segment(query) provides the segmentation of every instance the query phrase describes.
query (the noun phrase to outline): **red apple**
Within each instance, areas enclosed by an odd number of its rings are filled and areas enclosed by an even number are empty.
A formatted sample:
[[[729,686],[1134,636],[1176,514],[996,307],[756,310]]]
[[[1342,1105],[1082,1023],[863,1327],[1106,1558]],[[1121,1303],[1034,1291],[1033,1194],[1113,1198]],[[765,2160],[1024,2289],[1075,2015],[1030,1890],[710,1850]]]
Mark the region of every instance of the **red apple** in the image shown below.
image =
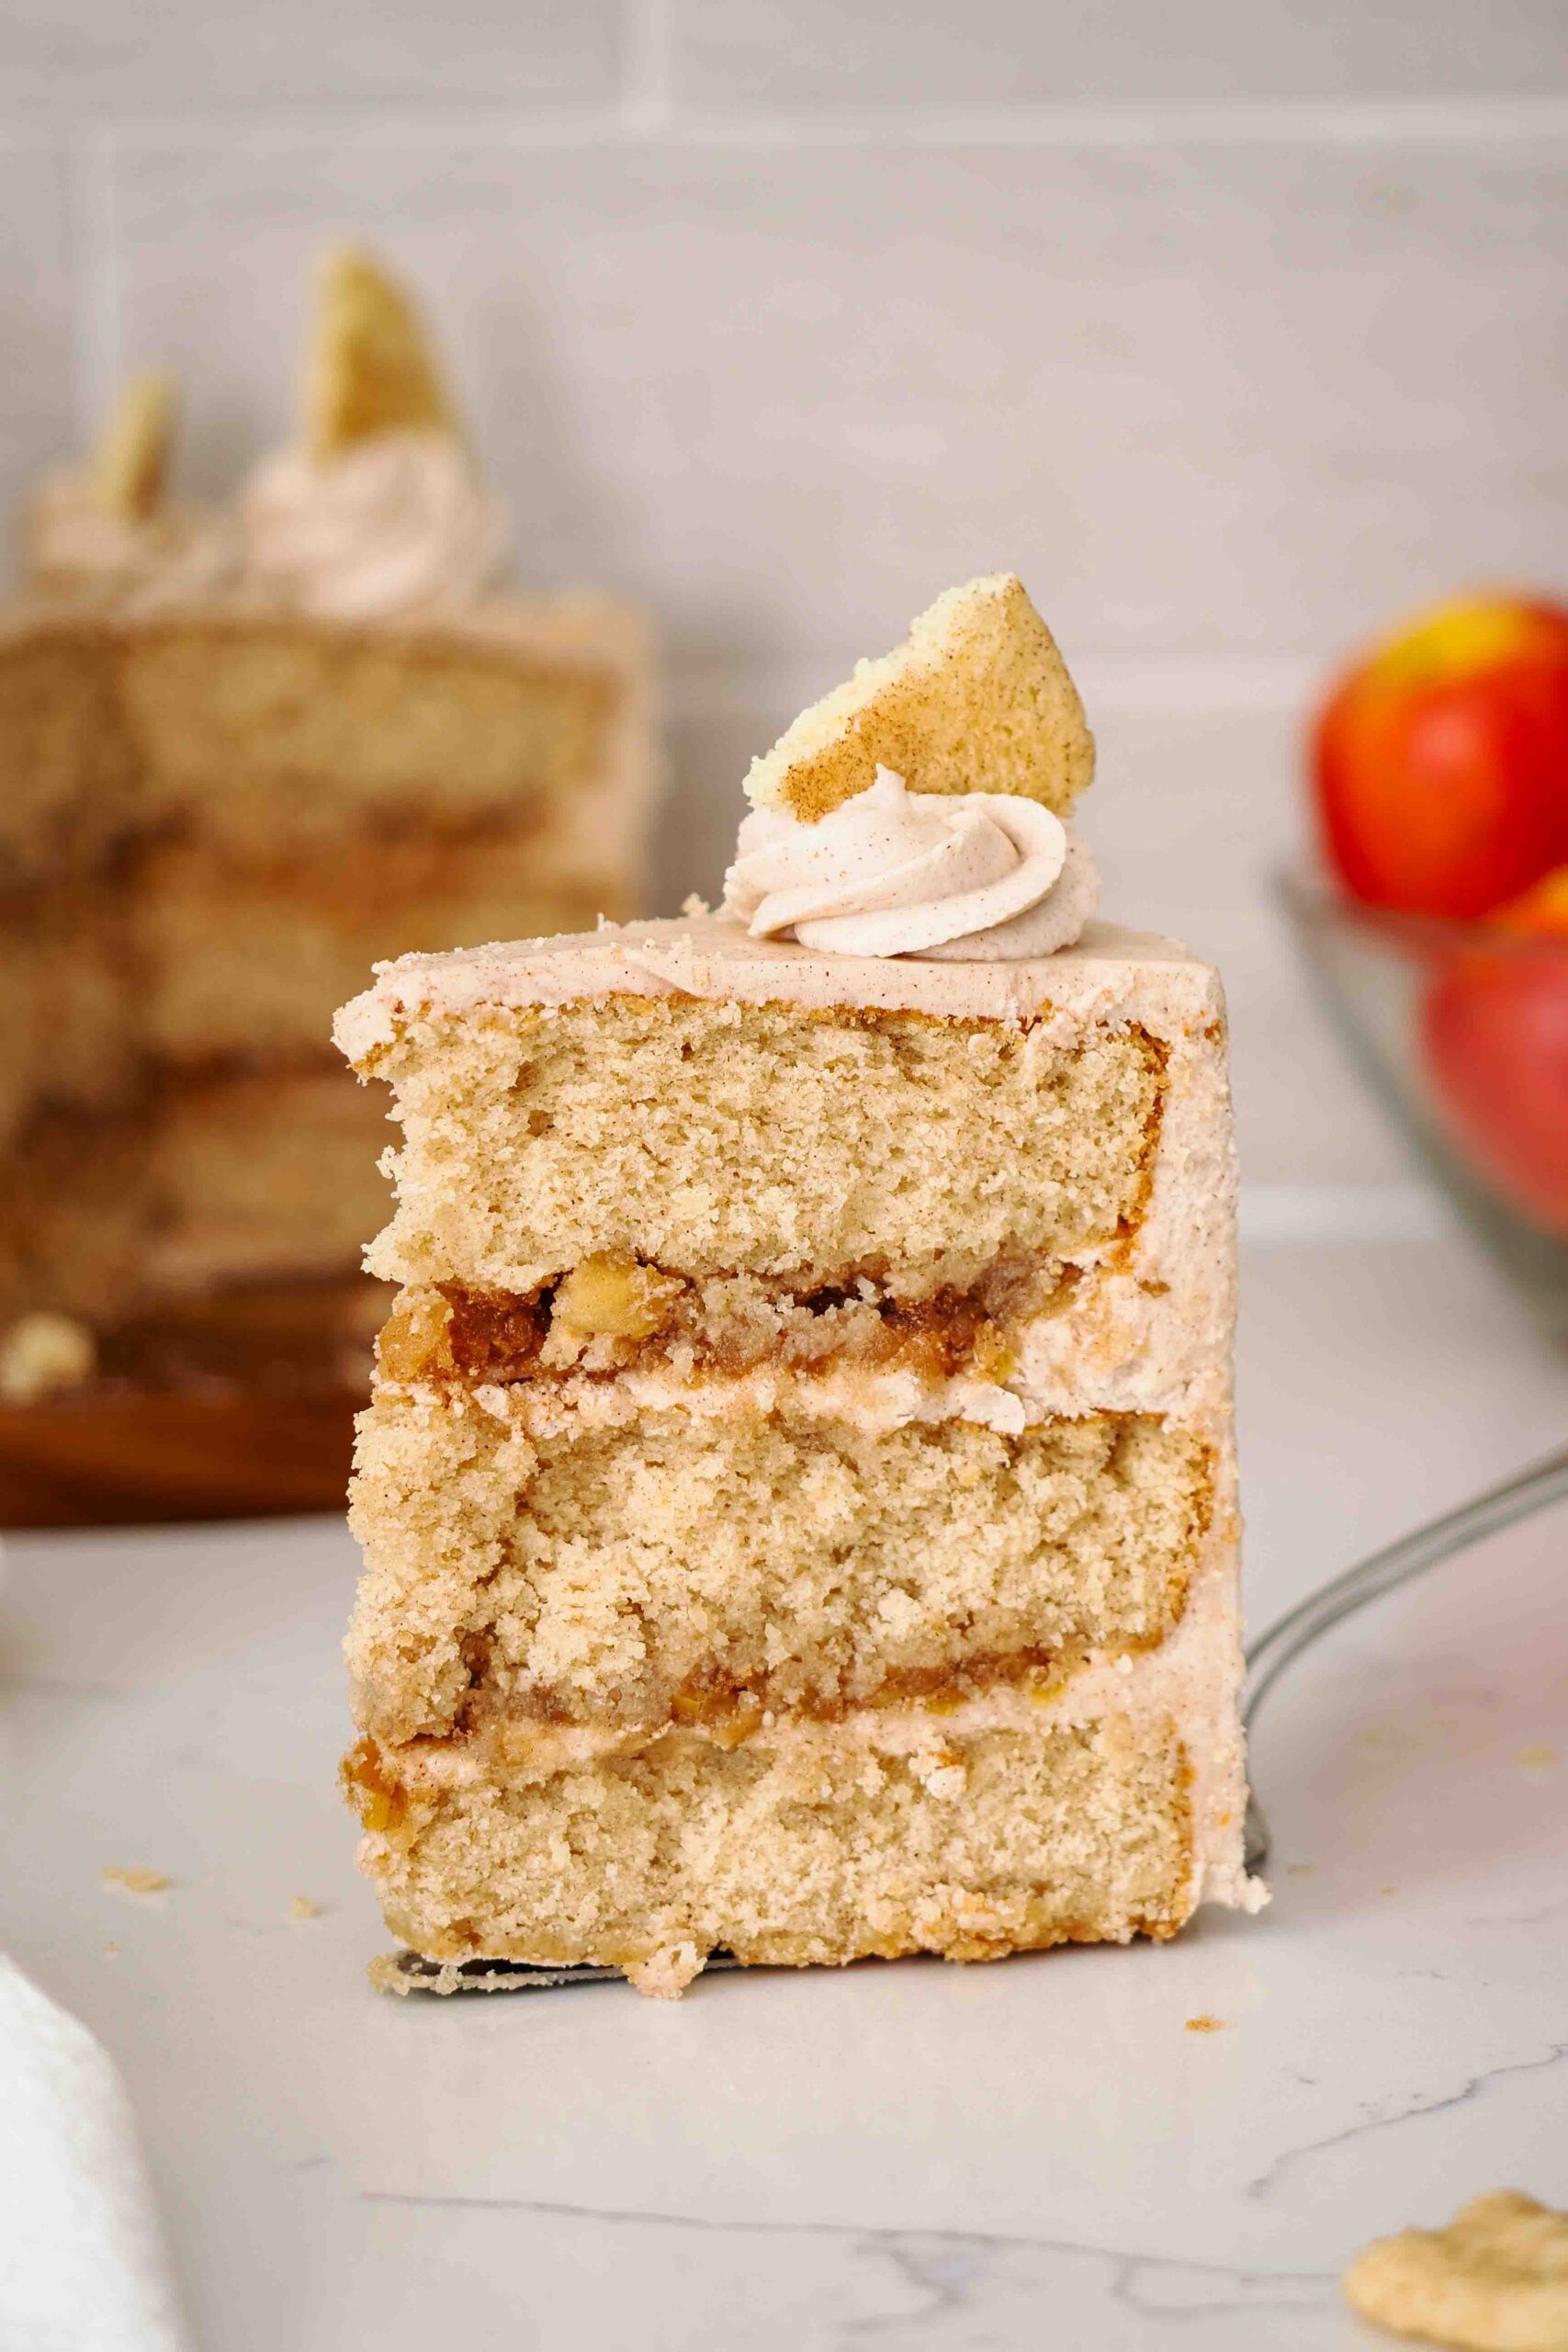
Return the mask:
[[[1487,913],[1568,857],[1568,610],[1547,604],[1475,599],[1441,607],[1401,629],[1343,678],[1318,718],[1313,743],[1314,776],[1326,854],[1350,894],[1363,903],[1461,919]]]
[[[1492,916],[1488,926],[1513,933],[1519,944],[1461,949],[1444,960],[1428,988],[1422,1016],[1422,1037],[1440,1114],[1457,1146],[1488,1187],[1537,1225],[1568,1236],[1568,868],[1566,865]]]

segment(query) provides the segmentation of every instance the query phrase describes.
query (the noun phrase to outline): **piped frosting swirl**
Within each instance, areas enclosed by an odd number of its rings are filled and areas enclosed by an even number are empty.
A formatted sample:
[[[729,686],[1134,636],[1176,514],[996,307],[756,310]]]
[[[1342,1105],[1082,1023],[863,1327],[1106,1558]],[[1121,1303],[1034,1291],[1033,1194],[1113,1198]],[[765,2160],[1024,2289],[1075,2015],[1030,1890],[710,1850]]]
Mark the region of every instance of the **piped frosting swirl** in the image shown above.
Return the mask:
[[[243,574],[243,550],[240,534],[228,512],[163,506],[145,515],[107,511],[91,481],[81,474],[62,474],[47,481],[31,502],[24,529],[28,585],[43,595],[108,610],[141,613],[188,604],[208,604],[232,597]]]
[[[1077,940],[1098,902],[1100,878],[1091,854],[1050,809],[1015,794],[910,794],[900,775],[879,766],[874,784],[814,824],[772,810],[754,810],[740,826],[736,858],[726,877],[724,910],[759,938],[792,935],[807,948],[872,957],[911,956],[954,961],[1019,960],[1050,955]]]
[[[259,468],[243,495],[243,509],[249,572],[299,611],[329,618],[367,619],[473,604],[498,582],[507,561],[507,536],[503,519],[479,482],[467,454],[453,435],[435,430],[386,433],[322,460],[291,447]]]

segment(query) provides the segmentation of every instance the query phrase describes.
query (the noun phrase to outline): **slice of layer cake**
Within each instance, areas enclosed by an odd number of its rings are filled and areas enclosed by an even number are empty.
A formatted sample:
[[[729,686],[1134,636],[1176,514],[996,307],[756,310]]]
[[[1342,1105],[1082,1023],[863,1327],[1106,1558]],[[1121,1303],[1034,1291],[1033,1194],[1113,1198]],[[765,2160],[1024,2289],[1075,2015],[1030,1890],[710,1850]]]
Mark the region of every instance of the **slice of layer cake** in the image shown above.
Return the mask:
[[[647,642],[637,616],[587,601],[528,601],[504,589],[504,533],[454,421],[416,316],[397,288],[360,254],[330,255],[318,295],[298,439],[223,509],[175,508],[166,496],[173,397],[158,379],[131,386],[86,469],[47,485],[29,517],[28,597],[0,622],[0,946],[12,1015],[0,1053],[0,1353],[12,1318],[65,1311],[108,1333],[118,1322],[215,1288],[287,1280],[358,1289],[358,1244],[384,1210],[382,1103],[355,1088],[329,1044],[331,1014],[378,956],[583,925],[636,905],[652,773]]]
[[[904,737],[905,776],[882,775],[814,822],[766,807],[743,828],[726,913],[395,963],[339,1017],[338,1038],[361,1075],[390,1080],[403,1130],[397,1212],[368,1262],[403,1292],[382,1337],[352,1509],[367,1563],[349,1645],[360,1742],[345,1768],[389,1925],[423,1955],[612,1964],[649,1993],[678,1992],[715,1950],[790,1964],[927,1951],[976,1959],[1055,1942],[1170,1936],[1201,1899],[1244,1904],[1235,1510],[1228,1366],[1234,1309],[1233,1182],[1222,1001],[1214,973],[1173,944],[1093,923],[1056,953],[1011,953],[1082,921],[1087,854],[1066,838],[1058,704],[1016,696],[1013,756],[1032,794],[994,795],[956,779],[943,730],[942,798],[921,789],[917,737]],[[1017,616],[1020,676],[1045,633],[1014,582],[1001,601]],[[970,708],[986,685],[959,650],[948,690]],[[979,582],[939,610],[996,609],[998,582]]]

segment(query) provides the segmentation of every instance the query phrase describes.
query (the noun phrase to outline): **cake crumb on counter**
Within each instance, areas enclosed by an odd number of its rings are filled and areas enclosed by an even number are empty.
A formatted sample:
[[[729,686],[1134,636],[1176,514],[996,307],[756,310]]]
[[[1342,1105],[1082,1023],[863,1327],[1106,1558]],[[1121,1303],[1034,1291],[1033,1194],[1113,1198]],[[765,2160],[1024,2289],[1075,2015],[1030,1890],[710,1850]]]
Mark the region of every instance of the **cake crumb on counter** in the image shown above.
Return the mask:
[[[1401,2334],[1468,2352],[1556,2352],[1568,2339],[1568,2217],[1516,2190],[1501,2190],[1472,2199],[1445,2227],[1431,2231],[1413,2228],[1371,2244],[1352,2261],[1342,2280],[1347,2300],[1361,2316]]]

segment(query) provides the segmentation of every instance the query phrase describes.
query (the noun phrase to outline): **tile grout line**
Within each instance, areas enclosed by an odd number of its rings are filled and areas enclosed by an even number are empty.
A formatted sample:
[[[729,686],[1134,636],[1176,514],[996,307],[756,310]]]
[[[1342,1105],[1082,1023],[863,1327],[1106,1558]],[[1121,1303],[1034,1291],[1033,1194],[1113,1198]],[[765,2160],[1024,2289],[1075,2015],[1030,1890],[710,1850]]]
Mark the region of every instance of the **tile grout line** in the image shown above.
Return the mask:
[[[672,112],[670,132],[672,142],[695,146],[925,146],[1059,148],[1302,142],[1342,145],[1556,140],[1568,136],[1568,97],[1481,97],[1441,100],[1244,100],[1217,106],[1014,104],[958,107],[926,105],[806,109],[688,107]]]
[[[626,14],[623,62],[624,81],[622,120],[628,138],[669,138],[673,119],[670,0],[632,0]]]
[[[114,395],[121,362],[121,310],[114,210],[113,137],[90,123],[75,126],[66,136],[69,266],[72,278],[73,356],[73,394],[78,447],[85,447],[99,429]]]
[[[826,107],[814,111],[739,107],[707,109],[677,104],[672,86],[668,0],[638,0],[629,17],[619,102],[500,109],[480,105],[404,109],[329,102],[315,108],[235,107],[88,114],[62,124],[68,138],[104,136],[125,147],[255,141],[287,147],[459,144],[485,138],[525,152],[651,143],[675,150],[986,148],[1031,150],[1290,144],[1367,147],[1433,144],[1509,144],[1568,141],[1568,96],[1373,101],[1245,100],[1219,107],[999,105],[956,107],[913,104],[878,108]],[[30,125],[0,118],[0,136],[34,143],[39,135]]]

